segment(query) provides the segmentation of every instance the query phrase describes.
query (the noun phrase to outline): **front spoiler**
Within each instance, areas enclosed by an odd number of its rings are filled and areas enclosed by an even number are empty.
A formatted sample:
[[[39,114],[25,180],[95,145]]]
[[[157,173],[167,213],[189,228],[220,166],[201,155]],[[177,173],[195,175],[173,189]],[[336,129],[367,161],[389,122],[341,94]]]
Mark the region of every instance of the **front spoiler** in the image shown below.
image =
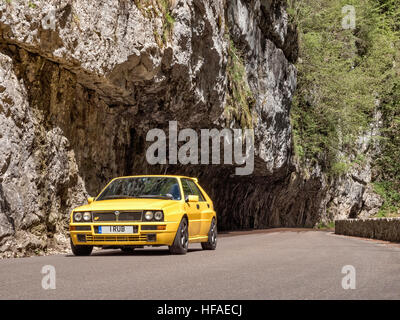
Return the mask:
[[[110,246],[150,246],[155,245],[160,246],[165,245],[170,246],[174,241],[177,230],[179,226],[179,222],[140,223],[117,223],[70,223],[70,237],[74,245]],[[94,227],[99,226],[108,226],[112,225],[138,226],[138,234],[97,234]],[[166,225],[166,230],[142,230],[143,225],[150,225],[154,226],[161,225]],[[90,227],[90,230],[71,230],[75,226],[84,227]]]

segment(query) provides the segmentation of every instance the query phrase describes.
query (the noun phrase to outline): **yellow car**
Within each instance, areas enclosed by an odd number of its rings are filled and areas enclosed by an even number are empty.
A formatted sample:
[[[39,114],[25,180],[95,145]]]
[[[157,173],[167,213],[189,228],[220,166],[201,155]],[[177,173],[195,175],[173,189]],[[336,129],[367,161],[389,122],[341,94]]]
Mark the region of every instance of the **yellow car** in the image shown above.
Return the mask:
[[[97,197],[88,199],[88,204],[74,209],[70,216],[70,226],[71,248],[74,255],[90,255],[94,246],[105,248],[119,248],[124,252],[130,252],[137,248],[142,248],[146,246],[168,246],[171,254],[186,254],[190,243],[201,243],[203,249],[215,251],[217,242],[217,220],[212,201],[198,183],[197,179],[183,176],[164,175],[160,176],[147,175],[115,178],[105,187]]]

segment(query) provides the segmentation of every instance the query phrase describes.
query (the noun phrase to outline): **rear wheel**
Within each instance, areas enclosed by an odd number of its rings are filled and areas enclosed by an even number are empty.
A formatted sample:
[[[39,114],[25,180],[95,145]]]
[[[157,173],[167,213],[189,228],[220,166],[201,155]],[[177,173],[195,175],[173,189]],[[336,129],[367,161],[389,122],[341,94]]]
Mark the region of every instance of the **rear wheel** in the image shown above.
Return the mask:
[[[213,218],[208,235],[208,241],[206,242],[202,242],[201,245],[204,250],[214,250],[216,249],[217,241],[217,226],[215,220],[215,218]]]
[[[171,254],[186,254],[188,249],[189,236],[188,233],[188,222],[186,218],[183,218],[180,224],[175,237],[174,243],[169,248]]]
[[[91,253],[93,249],[93,246],[87,245],[74,245],[71,238],[70,242],[72,251],[75,256],[89,256]]]

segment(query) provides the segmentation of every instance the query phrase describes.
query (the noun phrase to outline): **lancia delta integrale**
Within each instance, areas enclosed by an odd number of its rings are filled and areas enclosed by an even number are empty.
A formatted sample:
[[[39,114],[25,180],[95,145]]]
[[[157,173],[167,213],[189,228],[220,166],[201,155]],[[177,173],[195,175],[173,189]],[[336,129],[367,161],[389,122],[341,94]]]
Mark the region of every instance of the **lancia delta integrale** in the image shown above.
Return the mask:
[[[186,254],[190,243],[201,243],[202,248],[206,250],[215,250],[217,242],[217,223],[216,214],[213,208],[213,203],[210,198],[198,183],[197,179],[183,176],[132,176],[116,178],[111,181],[96,198],[88,198],[88,204],[77,208],[72,211],[70,218],[70,232],[72,252],[76,255],[90,255],[94,246],[105,248],[119,248],[125,252],[130,252],[137,248],[142,248],[146,246],[168,246],[171,254]]]

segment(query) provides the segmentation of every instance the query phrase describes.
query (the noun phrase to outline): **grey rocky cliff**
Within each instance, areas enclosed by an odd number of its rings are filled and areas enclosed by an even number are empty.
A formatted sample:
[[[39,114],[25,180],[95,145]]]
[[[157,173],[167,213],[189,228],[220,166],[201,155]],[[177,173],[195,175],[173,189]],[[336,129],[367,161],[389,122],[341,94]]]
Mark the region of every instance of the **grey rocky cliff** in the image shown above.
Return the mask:
[[[326,213],[323,219],[332,221],[335,219],[358,218],[367,218],[377,213],[383,203],[383,199],[373,191],[372,181],[375,174],[373,163],[373,159],[380,151],[378,142],[382,125],[381,113],[378,110],[375,114],[373,122],[370,124],[370,128],[359,137],[357,142],[358,148],[358,154],[352,156],[353,164],[347,174],[331,182],[327,196]]]
[[[378,205],[368,193],[368,182],[360,188],[346,185],[347,177],[336,189],[316,167],[305,172],[294,160],[289,112],[296,85],[297,34],[295,26],[289,24],[284,2],[277,0],[228,1],[180,0],[169,2],[168,10],[174,20],[170,31],[160,1],[144,1],[149,6],[137,6],[135,1],[114,0],[94,1],[37,1],[34,7],[22,1],[0,2],[0,253],[17,256],[67,245],[66,230],[68,215],[73,207],[84,204],[88,195],[96,195],[108,180],[116,176],[143,173],[179,173],[197,176],[215,201],[220,229],[256,228],[282,226],[313,226],[323,218],[353,210],[369,215]],[[232,167],[218,166],[151,166],[145,161],[146,133],[151,128],[168,128],[168,121],[177,120],[180,128],[211,128],[224,126],[228,87],[227,72],[229,40],[242,52],[249,87],[255,98],[254,119],[256,164],[254,175],[247,177],[232,176]],[[238,127],[234,120],[228,126]]]
[[[59,127],[45,128],[43,118],[39,110],[30,107],[27,90],[23,82],[19,80],[15,74],[15,65],[9,56],[0,53],[0,99],[1,103],[0,114],[0,135],[1,151],[0,155],[1,173],[0,201],[1,241],[0,251],[6,251],[18,249],[25,250],[41,250],[49,235],[57,245],[57,236],[64,233],[65,217],[59,213],[70,209],[85,200],[86,194],[83,180],[79,175],[74,152]]]

